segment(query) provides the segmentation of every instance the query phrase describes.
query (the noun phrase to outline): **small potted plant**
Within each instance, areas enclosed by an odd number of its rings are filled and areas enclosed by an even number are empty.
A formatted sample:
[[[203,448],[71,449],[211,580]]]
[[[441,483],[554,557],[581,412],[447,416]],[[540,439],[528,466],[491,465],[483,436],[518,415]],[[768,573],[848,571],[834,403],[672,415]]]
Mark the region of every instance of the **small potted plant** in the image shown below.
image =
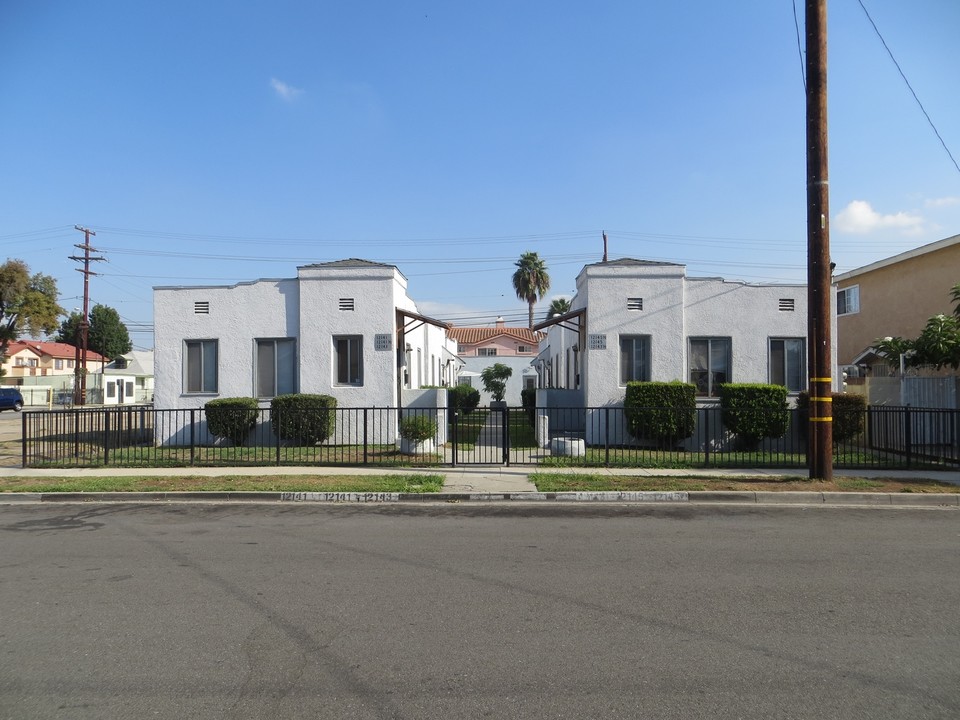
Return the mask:
[[[412,415],[402,419],[399,428],[401,439],[401,453],[411,455],[434,452],[435,448],[434,442],[437,431],[437,423],[433,418],[423,415]]]

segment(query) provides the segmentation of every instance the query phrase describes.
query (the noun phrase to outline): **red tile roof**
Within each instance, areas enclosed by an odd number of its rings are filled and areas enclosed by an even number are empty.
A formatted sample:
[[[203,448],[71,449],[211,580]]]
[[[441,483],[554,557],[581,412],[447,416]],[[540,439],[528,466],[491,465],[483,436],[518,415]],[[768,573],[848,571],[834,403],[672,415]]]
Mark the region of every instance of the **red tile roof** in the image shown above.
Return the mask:
[[[477,344],[490,341],[501,336],[506,336],[536,346],[544,336],[543,333],[531,331],[527,328],[515,327],[453,327],[448,330],[448,336],[461,344]]]
[[[58,358],[74,359],[76,356],[76,349],[74,345],[64,343],[28,340],[18,340],[10,343],[7,352],[8,356],[12,355],[24,349],[30,349],[42,355]],[[103,359],[101,355],[89,349],[87,351],[87,358],[88,362],[98,362]]]

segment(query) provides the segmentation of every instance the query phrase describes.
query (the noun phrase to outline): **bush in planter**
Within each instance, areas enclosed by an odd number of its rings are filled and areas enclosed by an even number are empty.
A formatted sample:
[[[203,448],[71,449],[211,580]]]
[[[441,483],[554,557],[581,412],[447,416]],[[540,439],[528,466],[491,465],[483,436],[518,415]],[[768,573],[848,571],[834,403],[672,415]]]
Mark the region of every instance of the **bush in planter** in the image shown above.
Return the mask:
[[[780,438],[785,434],[789,423],[789,412],[786,401],[787,389],[781,385],[727,383],[720,385],[720,396],[722,420],[726,428],[735,434],[741,447],[745,449],[754,449],[763,438]]]
[[[866,398],[860,395],[839,393],[831,393],[832,436],[834,445],[849,441],[860,435],[864,430],[866,410]],[[801,432],[806,436],[809,417],[809,391],[803,391],[797,395],[797,406],[799,413],[799,418],[802,423]]]
[[[336,399],[331,396],[299,393],[275,396],[271,401],[271,424],[274,433],[283,440],[300,445],[314,445],[327,439],[333,435],[336,427]]]
[[[447,388],[448,396],[448,402],[451,408],[466,415],[470,413],[478,407],[480,400],[480,391],[468,385],[458,385]]]
[[[433,418],[425,415],[412,415],[402,419],[399,428],[400,436],[404,439],[412,443],[420,443],[427,440],[431,440],[435,438],[437,431],[437,423]]]
[[[486,392],[493,396],[495,402],[502,402],[505,396],[507,380],[512,376],[512,369],[506,365],[501,363],[495,363],[494,365],[484,368],[481,374],[482,383]]]
[[[655,441],[659,447],[669,447],[677,444],[693,435],[696,422],[696,388],[693,384],[676,381],[668,383],[660,382],[640,382],[634,381],[627,384],[624,402],[624,410],[628,432],[635,438]]]
[[[250,430],[255,426],[259,412],[257,400],[253,398],[241,397],[221,398],[207,402],[204,406],[206,421],[210,433],[216,436],[230,440],[236,446],[242,446],[245,442]]]

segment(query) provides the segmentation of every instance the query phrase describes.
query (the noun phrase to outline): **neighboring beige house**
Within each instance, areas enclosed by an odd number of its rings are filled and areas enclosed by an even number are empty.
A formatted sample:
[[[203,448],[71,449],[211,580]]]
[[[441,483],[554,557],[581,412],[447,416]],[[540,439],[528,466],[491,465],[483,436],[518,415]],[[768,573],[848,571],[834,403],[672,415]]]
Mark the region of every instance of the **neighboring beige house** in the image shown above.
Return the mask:
[[[481,402],[486,403],[492,399],[483,389],[479,374],[486,368],[496,363],[505,364],[514,371],[507,384],[506,402],[510,405],[520,405],[520,389],[537,387],[537,374],[531,363],[538,354],[540,341],[545,337],[544,333],[533,331],[525,327],[508,327],[502,317],[497,319],[494,327],[451,327],[448,331],[448,337],[457,342],[458,357],[465,363],[458,376],[459,384],[469,384],[481,391]]]
[[[835,276],[834,281],[837,287],[838,365],[856,365],[877,339],[888,336],[914,338],[920,334],[930,317],[952,312],[950,289],[960,281],[960,235],[956,235]]]
[[[64,375],[71,375],[75,374],[77,349],[72,344],[26,340],[18,340],[10,343],[3,365],[5,376],[16,384],[15,378],[19,378]],[[105,359],[98,353],[87,350],[87,368],[90,373],[99,370]]]

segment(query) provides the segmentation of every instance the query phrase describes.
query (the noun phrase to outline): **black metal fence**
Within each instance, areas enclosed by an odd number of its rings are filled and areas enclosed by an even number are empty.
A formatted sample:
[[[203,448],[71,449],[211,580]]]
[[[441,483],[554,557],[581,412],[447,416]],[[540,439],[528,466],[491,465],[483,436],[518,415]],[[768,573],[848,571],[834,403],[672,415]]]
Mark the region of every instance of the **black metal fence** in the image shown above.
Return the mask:
[[[189,466],[302,465],[450,466],[468,464],[706,468],[806,468],[806,419],[799,410],[779,411],[770,417],[752,418],[774,436],[747,436],[717,407],[700,407],[695,411],[652,408],[638,416],[619,407],[579,408],[491,408],[462,413],[446,408],[336,408],[334,425],[320,441],[302,442],[295,427],[278,423],[267,408],[258,411],[238,443],[212,434],[204,409],[164,410],[146,406],[83,408],[23,413],[23,467],[119,466],[140,467]],[[839,468],[901,468],[956,469],[960,464],[960,411],[869,406],[854,432],[835,439],[834,465]],[[282,435],[273,428],[286,427]]]

